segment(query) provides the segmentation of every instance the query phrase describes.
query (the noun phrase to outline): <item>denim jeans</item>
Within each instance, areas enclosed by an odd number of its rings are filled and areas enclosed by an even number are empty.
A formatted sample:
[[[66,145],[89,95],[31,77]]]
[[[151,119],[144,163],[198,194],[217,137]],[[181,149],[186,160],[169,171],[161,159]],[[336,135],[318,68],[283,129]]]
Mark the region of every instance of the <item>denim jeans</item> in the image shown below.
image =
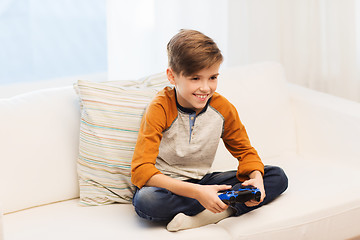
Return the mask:
[[[203,211],[204,207],[195,199],[190,198],[177,195],[163,188],[145,186],[145,187],[136,190],[133,199],[133,203],[136,213],[141,217],[153,221],[164,221],[168,222],[173,219],[174,216],[181,212],[189,216],[195,215]],[[264,185],[266,196],[263,202],[254,207],[248,207],[242,203],[237,203],[231,206],[234,210],[234,215],[237,216],[248,212],[270,202],[286,190],[288,185],[288,180],[286,175],[281,168],[274,166],[265,166],[264,178]],[[203,185],[209,185],[222,184],[231,185],[233,190],[237,190],[241,183],[236,177],[236,171],[228,171],[226,172],[216,172],[207,174],[200,180],[188,180],[191,182]]]

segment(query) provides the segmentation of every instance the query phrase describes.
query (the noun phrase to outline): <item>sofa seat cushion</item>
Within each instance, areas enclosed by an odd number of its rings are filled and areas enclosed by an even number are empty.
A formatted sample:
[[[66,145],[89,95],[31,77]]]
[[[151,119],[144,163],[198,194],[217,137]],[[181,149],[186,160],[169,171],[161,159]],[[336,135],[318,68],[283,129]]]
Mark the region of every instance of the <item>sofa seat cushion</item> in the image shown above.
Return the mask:
[[[272,239],[289,239],[289,235],[293,239],[347,239],[360,235],[358,224],[360,220],[360,176],[357,169],[351,169],[347,166],[342,165],[337,159],[302,158],[298,156],[289,156],[280,158],[267,159],[267,163],[281,166],[287,174],[289,179],[289,189],[273,202],[249,213],[236,218],[228,218],[218,223],[218,225],[224,227],[236,240],[245,239],[249,240]]]
[[[151,223],[138,217],[135,213],[131,204],[116,204],[92,207],[80,207],[77,199],[43,206],[5,215],[4,220],[5,240],[26,239],[106,239],[117,238],[126,239],[130,238],[135,239],[244,239],[252,240],[269,239],[287,239],[292,236],[296,239],[347,239],[360,235],[357,224],[360,220],[360,177],[355,169],[349,169],[333,160],[326,158],[327,162],[318,159],[304,158],[296,156],[288,156],[281,158],[267,159],[269,164],[275,163],[283,167],[289,178],[289,189],[275,201],[267,205],[242,216],[228,218],[218,223],[195,229],[173,233],[167,232],[164,225]]]
[[[5,240],[12,240],[27,239],[46,240],[83,239],[91,240],[108,239],[145,239],[149,240],[166,239],[178,240],[186,239],[190,240],[209,239],[232,239],[225,229],[214,224],[206,226],[201,228],[175,233],[168,232],[163,224],[155,224],[139,218],[136,214],[131,204],[115,204],[89,207],[79,206],[79,199],[75,199],[34,208],[10,214],[4,215]]]

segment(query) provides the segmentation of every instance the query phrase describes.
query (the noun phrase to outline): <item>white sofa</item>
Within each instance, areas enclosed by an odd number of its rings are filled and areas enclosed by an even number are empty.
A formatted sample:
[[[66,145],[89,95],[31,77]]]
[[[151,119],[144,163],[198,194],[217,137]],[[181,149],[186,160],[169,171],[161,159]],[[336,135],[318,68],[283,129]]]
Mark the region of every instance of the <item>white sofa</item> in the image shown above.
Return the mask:
[[[79,191],[76,166],[79,141],[79,121],[80,115],[78,98],[72,86],[36,91],[6,99],[0,99],[0,181],[1,187],[0,198],[2,217],[0,225],[0,239],[10,240],[33,239],[39,240],[76,239],[215,239],[346,239],[360,237],[360,104],[287,83],[282,66],[276,63],[269,62],[223,69],[220,77],[218,91],[234,103],[247,130],[252,143],[257,149],[265,164],[280,165],[287,173],[289,180],[289,189],[273,202],[254,211],[239,217],[232,217],[211,225],[199,228],[172,233],[167,231],[164,225],[145,221],[136,215],[131,204],[115,204],[92,207],[79,206]],[[213,169],[224,170],[236,168],[237,163],[220,143]]]

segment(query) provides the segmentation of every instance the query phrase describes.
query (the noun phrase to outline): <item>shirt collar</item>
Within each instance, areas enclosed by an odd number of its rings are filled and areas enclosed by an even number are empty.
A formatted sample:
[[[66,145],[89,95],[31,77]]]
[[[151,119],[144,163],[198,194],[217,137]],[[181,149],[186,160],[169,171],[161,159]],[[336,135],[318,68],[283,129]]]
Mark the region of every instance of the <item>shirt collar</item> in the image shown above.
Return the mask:
[[[184,107],[179,104],[177,98],[176,90],[174,87],[175,96],[176,104],[178,109],[183,112],[186,113],[192,114],[196,112],[193,109],[187,108]],[[198,115],[206,111],[210,102],[212,98],[211,96],[207,102],[205,106],[200,112]]]

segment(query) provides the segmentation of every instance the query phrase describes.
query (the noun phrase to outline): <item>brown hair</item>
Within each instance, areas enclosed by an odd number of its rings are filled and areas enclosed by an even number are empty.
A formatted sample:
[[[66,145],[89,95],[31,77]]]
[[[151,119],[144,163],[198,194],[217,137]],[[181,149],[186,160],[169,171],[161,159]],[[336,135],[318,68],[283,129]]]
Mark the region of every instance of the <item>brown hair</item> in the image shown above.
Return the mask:
[[[214,41],[209,37],[196,30],[189,30],[181,29],[178,34],[177,34],[171,39],[167,45],[168,61],[169,67],[173,70],[175,74],[186,76],[189,76],[198,72],[203,69],[208,68],[212,66],[217,63],[222,63],[223,59],[221,52]]]

